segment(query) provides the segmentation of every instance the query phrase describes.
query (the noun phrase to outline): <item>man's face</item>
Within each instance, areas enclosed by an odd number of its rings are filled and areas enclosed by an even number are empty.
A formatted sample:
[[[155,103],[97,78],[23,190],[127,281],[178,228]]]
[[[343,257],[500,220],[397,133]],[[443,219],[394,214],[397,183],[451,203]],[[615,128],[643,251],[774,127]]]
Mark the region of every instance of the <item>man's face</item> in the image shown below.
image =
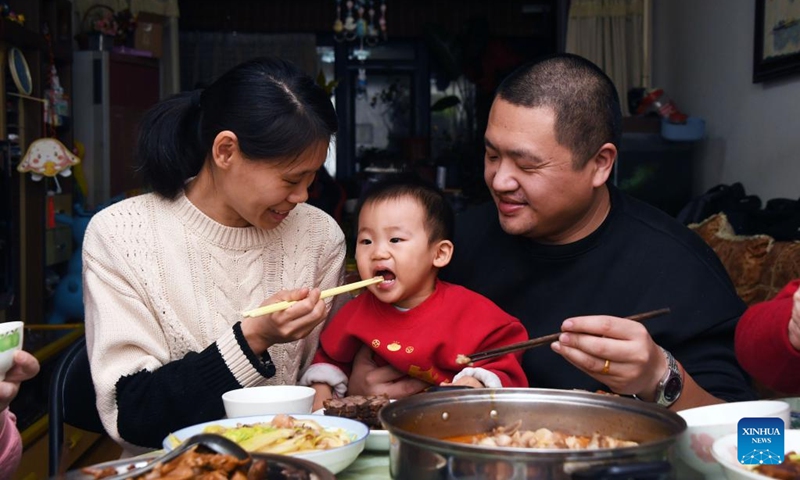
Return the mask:
[[[545,107],[530,108],[512,104],[498,97],[494,101],[489,116],[485,139],[485,163],[484,178],[497,207],[501,226],[506,233],[528,237],[543,243],[561,244],[573,242],[591,233],[603,220],[597,220],[597,187],[603,184],[608,173],[599,172],[595,160],[590,160],[581,170],[574,169],[572,151],[555,140],[555,114],[552,109]]]

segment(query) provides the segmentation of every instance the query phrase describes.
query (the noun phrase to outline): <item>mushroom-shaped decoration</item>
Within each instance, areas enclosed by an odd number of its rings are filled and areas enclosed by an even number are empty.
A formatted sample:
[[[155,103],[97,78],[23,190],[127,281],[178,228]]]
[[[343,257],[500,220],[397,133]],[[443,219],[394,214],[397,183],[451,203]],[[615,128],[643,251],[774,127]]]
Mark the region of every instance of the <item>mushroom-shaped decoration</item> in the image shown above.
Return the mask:
[[[70,168],[80,162],[80,159],[58,140],[54,138],[42,138],[32,142],[17,169],[20,173],[31,172],[33,181],[37,181],[42,180],[43,176],[54,177],[59,174],[64,177],[70,176],[72,172]]]

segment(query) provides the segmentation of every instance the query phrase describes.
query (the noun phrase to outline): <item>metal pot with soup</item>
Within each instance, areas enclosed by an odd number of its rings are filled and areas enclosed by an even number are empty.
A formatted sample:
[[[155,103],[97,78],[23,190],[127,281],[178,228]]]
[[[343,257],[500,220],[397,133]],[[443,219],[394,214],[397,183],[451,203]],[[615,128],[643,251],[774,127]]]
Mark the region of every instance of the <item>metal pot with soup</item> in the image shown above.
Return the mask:
[[[678,415],[660,406],[622,397],[579,391],[536,389],[472,389],[421,394],[399,400],[383,408],[379,414],[384,427],[390,432],[390,473],[396,479],[562,479],[597,478],[629,478],[633,475],[651,474],[650,478],[673,478],[668,460],[671,447],[686,427],[685,421]]]

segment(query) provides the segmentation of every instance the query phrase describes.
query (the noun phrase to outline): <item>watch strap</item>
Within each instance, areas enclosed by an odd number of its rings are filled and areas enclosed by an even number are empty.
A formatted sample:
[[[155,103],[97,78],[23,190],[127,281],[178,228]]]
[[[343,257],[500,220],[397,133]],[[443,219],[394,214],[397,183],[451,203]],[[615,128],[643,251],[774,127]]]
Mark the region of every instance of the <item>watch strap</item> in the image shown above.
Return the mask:
[[[673,355],[662,347],[659,347],[665,356],[667,363],[667,368],[664,374],[657,384],[653,402],[665,407],[669,407],[678,400],[682,392],[683,386],[683,376],[679,366]],[[635,394],[631,396],[638,400],[643,400]],[[677,388],[677,392],[672,391]]]

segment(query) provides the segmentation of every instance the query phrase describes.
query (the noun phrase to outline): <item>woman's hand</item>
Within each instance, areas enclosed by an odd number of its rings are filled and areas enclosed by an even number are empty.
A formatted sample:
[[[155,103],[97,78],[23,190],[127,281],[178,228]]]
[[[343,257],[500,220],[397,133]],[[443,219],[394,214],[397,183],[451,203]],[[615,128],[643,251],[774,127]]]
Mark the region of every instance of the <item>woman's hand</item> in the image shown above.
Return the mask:
[[[392,399],[397,399],[419,393],[430,385],[422,380],[413,378],[389,365],[378,366],[372,358],[372,351],[366,346],[362,346],[354,358],[352,370],[349,380],[348,389],[348,395],[376,395],[385,394]]]
[[[800,351],[800,288],[797,289],[793,296],[793,307],[788,327],[789,333],[789,341],[796,350]]]
[[[324,301],[320,299],[320,290],[316,288],[312,289],[300,288],[302,289],[282,291],[277,293],[261,304],[262,306],[282,301],[297,301],[285,310],[257,317],[247,318],[242,321],[242,331],[253,352],[260,355],[273,345],[295,341],[305,337],[318,325],[324,320],[326,313],[326,307]]]
[[[40,366],[36,358],[26,351],[21,350],[14,353],[14,363],[10,369],[6,372],[5,379],[0,384],[0,411],[5,410],[16,396],[18,392],[21,382],[32,378],[39,372]]]
[[[666,358],[661,350],[652,339],[646,329],[641,323],[627,319],[609,316],[586,316],[567,319],[562,324],[562,333],[557,341],[550,347],[572,364],[608,387],[615,393],[629,395],[635,394],[645,400],[653,400],[657,385],[667,368]]]

